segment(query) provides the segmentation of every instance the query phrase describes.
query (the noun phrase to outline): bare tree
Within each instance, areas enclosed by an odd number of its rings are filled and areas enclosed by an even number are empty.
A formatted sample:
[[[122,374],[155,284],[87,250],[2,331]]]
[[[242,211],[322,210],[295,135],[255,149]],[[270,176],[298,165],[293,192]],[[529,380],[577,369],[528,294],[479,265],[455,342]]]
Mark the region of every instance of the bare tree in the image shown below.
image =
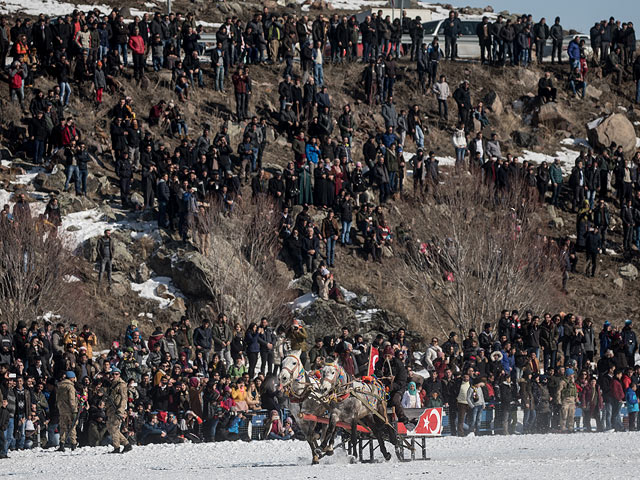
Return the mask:
[[[451,177],[446,186],[439,188],[433,204],[416,209],[408,213],[412,219],[414,240],[407,243],[403,266],[398,275],[400,290],[408,300],[423,303],[425,311],[430,313],[429,320],[445,333],[454,327],[464,336],[470,328],[480,329],[485,321],[494,321],[504,308],[525,307],[540,312],[550,307],[557,297],[561,275],[559,257],[554,243],[541,234],[536,202],[530,198],[531,189],[515,181],[510,191],[496,193],[493,187],[478,183],[477,178],[464,175]]]
[[[254,202],[237,209],[230,215],[223,215],[215,205],[209,208],[207,219],[212,237],[212,247],[207,257],[211,271],[207,281],[213,296],[213,306],[217,311],[230,313],[241,323],[257,322],[263,317],[267,317],[274,326],[283,322],[291,316],[286,304],[293,297],[288,291],[288,279],[279,273],[276,267],[276,259],[279,252],[278,229],[279,215],[273,204],[266,198],[259,198]]]
[[[64,246],[63,240],[56,234],[55,228],[39,219],[34,219],[21,215],[16,221],[10,221],[6,218],[0,221],[0,312],[5,320],[14,325],[19,321],[34,320],[38,316],[48,312],[56,314],[68,311],[70,305],[78,299],[76,288],[69,280],[70,276],[77,272],[74,255]]]

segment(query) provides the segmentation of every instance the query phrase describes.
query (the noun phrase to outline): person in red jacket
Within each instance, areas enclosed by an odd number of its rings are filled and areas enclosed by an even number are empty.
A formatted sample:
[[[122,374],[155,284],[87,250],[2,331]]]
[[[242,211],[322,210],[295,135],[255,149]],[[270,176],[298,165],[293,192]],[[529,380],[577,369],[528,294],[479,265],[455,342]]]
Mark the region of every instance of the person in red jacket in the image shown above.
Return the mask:
[[[612,427],[619,432],[624,431],[624,427],[621,420],[620,413],[622,403],[625,399],[625,395],[622,384],[623,369],[618,369],[616,372],[614,377],[611,382],[611,396],[613,400],[612,417]]]
[[[61,133],[62,140],[61,142],[63,147],[69,146],[74,139],[77,143],[79,140],[79,134],[75,125],[73,118],[69,117],[66,124]]]
[[[140,80],[144,74],[145,54],[145,44],[138,27],[135,27],[132,35],[129,37],[128,46],[133,51],[133,58],[134,78]]]
[[[24,97],[24,80],[27,76],[28,73],[25,65],[19,61],[15,61],[9,71],[9,90],[11,101],[18,101],[22,107]]]

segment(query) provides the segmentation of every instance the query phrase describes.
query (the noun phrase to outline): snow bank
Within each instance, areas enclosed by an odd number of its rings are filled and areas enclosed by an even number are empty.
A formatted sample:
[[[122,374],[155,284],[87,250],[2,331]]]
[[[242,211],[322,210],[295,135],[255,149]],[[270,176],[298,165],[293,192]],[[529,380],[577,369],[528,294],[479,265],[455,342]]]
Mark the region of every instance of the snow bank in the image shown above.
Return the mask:
[[[136,292],[138,292],[140,297],[158,302],[161,309],[167,308],[172,305],[176,297],[184,298],[184,295],[174,285],[171,278],[159,276],[150,279],[143,283],[137,283],[131,282],[131,289]]]
[[[88,239],[97,236],[102,235],[105,229],[109,228],[113,228],[109,222],[104,219],[104,214],[96,208],[84,211],[76,212],[63,216],[61,228],[67,240],[69,247],[73,250],[80,246]],[[68,229],[72,226],[72,230]]]
[[[292,312],[301,311],[305,309],[314,303],[319,297],[315,294],[310,292],[303,295],[288,303],[289,308]]]
[[[45,172],[44,168],[40,167],[35,167],[24,173],[26,174],[16,175],[14,180],[10,181],[11,184],[17,184],[26,185],[31,184],[40,172]]]
[[[75,250],[87,240],[94,237],[102,235],[105,229],[130,231],[132,239],[138,240],[144,237],[150,237],[155,239],[159,239],[159,233],[157,229],[157,222],[153,221],[143,221],[129,218],[113,222],[108,221],[103,212],[97,208],[76,212],[63,216],[61,228],[67,240],[69,248]]]
[[[337,449],[334,456],[322,458],[319,465],[311,466],[308,443],[299,441],[276,441],[230,442],[176,445],[156,445],[137,447],[125,455],[108,455],[112,447],[83,448],[63,453],[54,453],[40,449],[11,452],[5,474],[16,480],[50,480],[53,470],[58,478],[73,478],[81,471],[83,480],[102,480],[106,478],[129,478],[132,474],[138,480],[154,479],[163,480],[211,478],[215,479],[254,480],[308,479],[339,480],[370,478],[396,479],[437,477],[442,478],[460,478],[472,466],[474,478],[503,478],[508,471],[510,477],[527,480],[574,478],[578,471],[581,478],[629,478],[637,463],[639,433],[564,434],[464,437],[446,437],[427,440],[429,461],[401,463],[394,458],[388,463],[350,464],[349,459],[342,449]]]
[[[20,13],[35,16],[41,13],[57,18],[59,16],[65,14],[69,14],[76,8],[83,11],[95,10],[96,8],[101,12],[107,14],[113,9],[106,5],[95,5],[77,4],[69,2],[63,2],[56,0],[3,0],[0,4],[0,13]]]
[[[439,4],[435,4],[419,0],[418,2],[418,6],[432,10],[431,20],[439,20],[448,18],[450,9],[446,8]],[[491,20],[497,18],[498,14],[493,12],[484,12],[483,14],[477,15],[473,15],[461,14],[460,17],[461,20],[475,20],[477,21],[482,20],[482,17],[485,16]],[[456,5],[455,8],[461,7],[463,5]]]
[[[579,153],[564,147],[559,151],[558,151],[553,155],[546,154],[524,150],[522,155],[519,158],[538,164],[545,162],[549,164],[553,163],[556,158],[559,158],[561,167],[564,174],[570,174],[575,164],[575,160],[579,155]]]
[[[373,309],[357,310],[356,309],[355,316],[359,323],[367,323],[371,321],[374,314],[380,311],[380,309],[376,308],[371,308]]]
[[[349,302],[356,299],[358,295],[354,293],[341,286],[339,286],[339,288],[346,302]]]
[[[564,138],[559,144],[564,145],[576,147],[581,147],[590,148],[591,146],[588,141],[587,139],[581,138]]]

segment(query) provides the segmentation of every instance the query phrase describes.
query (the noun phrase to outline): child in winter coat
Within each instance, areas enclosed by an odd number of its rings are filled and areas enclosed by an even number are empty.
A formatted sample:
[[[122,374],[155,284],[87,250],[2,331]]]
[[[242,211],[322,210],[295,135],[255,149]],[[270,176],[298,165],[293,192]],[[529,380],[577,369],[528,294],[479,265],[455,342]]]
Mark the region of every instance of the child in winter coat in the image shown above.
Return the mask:
[[[638,413],[640,409],[638,399],[636,392],[638,386],[632,382],[626,392],[626,399],[627,409],[629,416],[629,431],[637,431],[637,423]]]

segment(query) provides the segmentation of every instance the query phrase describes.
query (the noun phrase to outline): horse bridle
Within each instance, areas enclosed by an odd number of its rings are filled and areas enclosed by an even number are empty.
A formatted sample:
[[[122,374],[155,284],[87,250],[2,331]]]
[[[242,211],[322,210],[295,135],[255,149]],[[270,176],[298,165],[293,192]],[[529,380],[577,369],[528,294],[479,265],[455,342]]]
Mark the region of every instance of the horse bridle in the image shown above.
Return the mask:
[[[299,400],[303,400],[308,389],[308,382],[300,382],[304,384],[304,389],[301,396],[298,396],[293,390],[292,385],[294,381],[299,381],[302,379],[306,379],[306,371],[299,357],[292,355],[287,356],[295,359],[300,369],[298,374],[296,377],[296,373],[293,368],[285,367],[281,367],[281,370],[285,371],[289,373],[291,378],[287,384],[283,385],[283,389],[288,398],[295,398]]]

